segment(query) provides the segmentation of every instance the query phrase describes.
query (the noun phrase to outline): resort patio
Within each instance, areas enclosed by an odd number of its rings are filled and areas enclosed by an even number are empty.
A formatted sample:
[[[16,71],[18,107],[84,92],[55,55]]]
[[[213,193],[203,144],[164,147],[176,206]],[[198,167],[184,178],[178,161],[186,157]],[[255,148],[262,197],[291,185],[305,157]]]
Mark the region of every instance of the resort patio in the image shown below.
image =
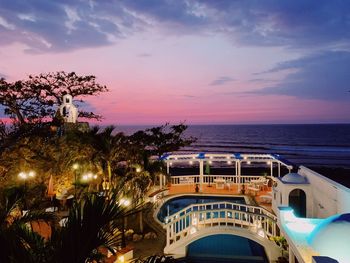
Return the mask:
[[[168,180],[164,177],[160,176],[160,187],[167,181],[168,195],[189,194],[196,194],[203,195],[207,194],[220,195],[243,195],[248,197],[250,204],[263,207],[271,211],[272,193],[272,184],[276,177],[280,177],[286,170],[291,171],[292,167],[288,161],[283,159],[278,155],[262,154],[228,154],[201,153],[197,154],[186,154],[166,155],[162,157],[167,166]],[[254,175],[253,171],[254,167],[257,167]],[[219,174],[212,174],[213,171]],[[249,175],[244,174],[248,172]]]
[[[169,195],[188,194],[205,194],[228,195],[237,195],[244,196],[238,192],[238,185],[230,185],[230,189],[226,187],[223,189],[217,189],[216,184],[212,185],[204,184],[203,188],[201,193],[196,192],[196,185],[169,185]],[[244,195],[249,197],[250,200],[253,204],[264,207],[270,211],[272,211],[271,206],[271,198],[269,201],[270,196],[272,199],[271,192],[272,191],[271,187],[267,187],[256,192],[252,192],[248,190]]]

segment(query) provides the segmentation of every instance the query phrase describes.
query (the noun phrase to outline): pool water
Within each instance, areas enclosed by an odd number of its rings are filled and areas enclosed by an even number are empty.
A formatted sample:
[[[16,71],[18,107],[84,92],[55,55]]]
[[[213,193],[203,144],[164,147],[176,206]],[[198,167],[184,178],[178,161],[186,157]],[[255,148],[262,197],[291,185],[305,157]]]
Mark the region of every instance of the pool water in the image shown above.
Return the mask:
[[[221,202],[225,201],[235,203],[241,204],[245,204],[245,200],[244,197],[238,197],[216,196],[203,196],[189,195],[185,195],[179,197],[173,198],[165,202],[160,209],[157,216],[160,221],[164,222],[166,217],[175,213],[192,204],[210,203],[217,202]]]
[[[265,263],[269,262],[264,249],[261,245],[249,239],[243,237],[232,235],[222,234],[204,237],[192,243],[188,246],[187,255],[183,262],[189,263],[190,262],[196,263],[199,262],[222,262],[245,263]]]

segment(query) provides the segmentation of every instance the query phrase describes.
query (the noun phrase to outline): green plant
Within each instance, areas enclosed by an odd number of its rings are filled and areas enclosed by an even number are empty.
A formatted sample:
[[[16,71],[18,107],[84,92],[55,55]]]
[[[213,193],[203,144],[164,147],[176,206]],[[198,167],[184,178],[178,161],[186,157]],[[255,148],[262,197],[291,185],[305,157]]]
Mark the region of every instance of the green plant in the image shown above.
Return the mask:
[[[284,257],[284,253],[288,248],[288,244],[286,239],[284,238],[286,237],[280,236],[277,236],[269,238],[276,243],[281,249],[281,255],[282,259]]]

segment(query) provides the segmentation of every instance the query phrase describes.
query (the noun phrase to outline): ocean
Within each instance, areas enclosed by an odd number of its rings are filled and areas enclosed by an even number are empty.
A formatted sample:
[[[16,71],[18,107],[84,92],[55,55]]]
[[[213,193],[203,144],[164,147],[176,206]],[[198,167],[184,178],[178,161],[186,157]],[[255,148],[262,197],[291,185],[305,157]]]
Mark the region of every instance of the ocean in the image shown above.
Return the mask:
[[[350,124],[313,124],[307,125],[302,124],[298,125],[189,125],[185,135],[196,137],[197,141],[192,145],[188,147],[184,147],[180,152],[212,152],[235,153],[274,153],[279,154],[290,161],[298,165],[339,167],[350,168]],[[117,126],[117,130],[129,134],[141,129],[149,128],[151,126]]]

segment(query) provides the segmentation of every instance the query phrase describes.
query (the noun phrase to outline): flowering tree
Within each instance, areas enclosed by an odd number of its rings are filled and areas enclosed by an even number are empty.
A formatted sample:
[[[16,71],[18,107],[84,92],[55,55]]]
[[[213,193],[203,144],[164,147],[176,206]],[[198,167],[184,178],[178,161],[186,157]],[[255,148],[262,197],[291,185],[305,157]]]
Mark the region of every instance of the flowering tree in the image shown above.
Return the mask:
[[[68,73],[61,71],[60,72],[41,74],[36,76],[30,75],[27,80],[21,80],[13,82],[8,82],[3,78],[0,79],[0,103],[5,108],[4,113],[10,117],[14,122],[20,125],[28,123],[35,123],[52,118],[55,114],[57,105],[61,104],[63,94],[69,94],[80,99],[82,103],[84,97],[97,95],[102,92],[108,91],[107,87],[97,83],[95,76],[80,76],[73,72]],[[91,112],[80,111],[79,116],[87,118],[94,118],[98,119],[102,117]]]

